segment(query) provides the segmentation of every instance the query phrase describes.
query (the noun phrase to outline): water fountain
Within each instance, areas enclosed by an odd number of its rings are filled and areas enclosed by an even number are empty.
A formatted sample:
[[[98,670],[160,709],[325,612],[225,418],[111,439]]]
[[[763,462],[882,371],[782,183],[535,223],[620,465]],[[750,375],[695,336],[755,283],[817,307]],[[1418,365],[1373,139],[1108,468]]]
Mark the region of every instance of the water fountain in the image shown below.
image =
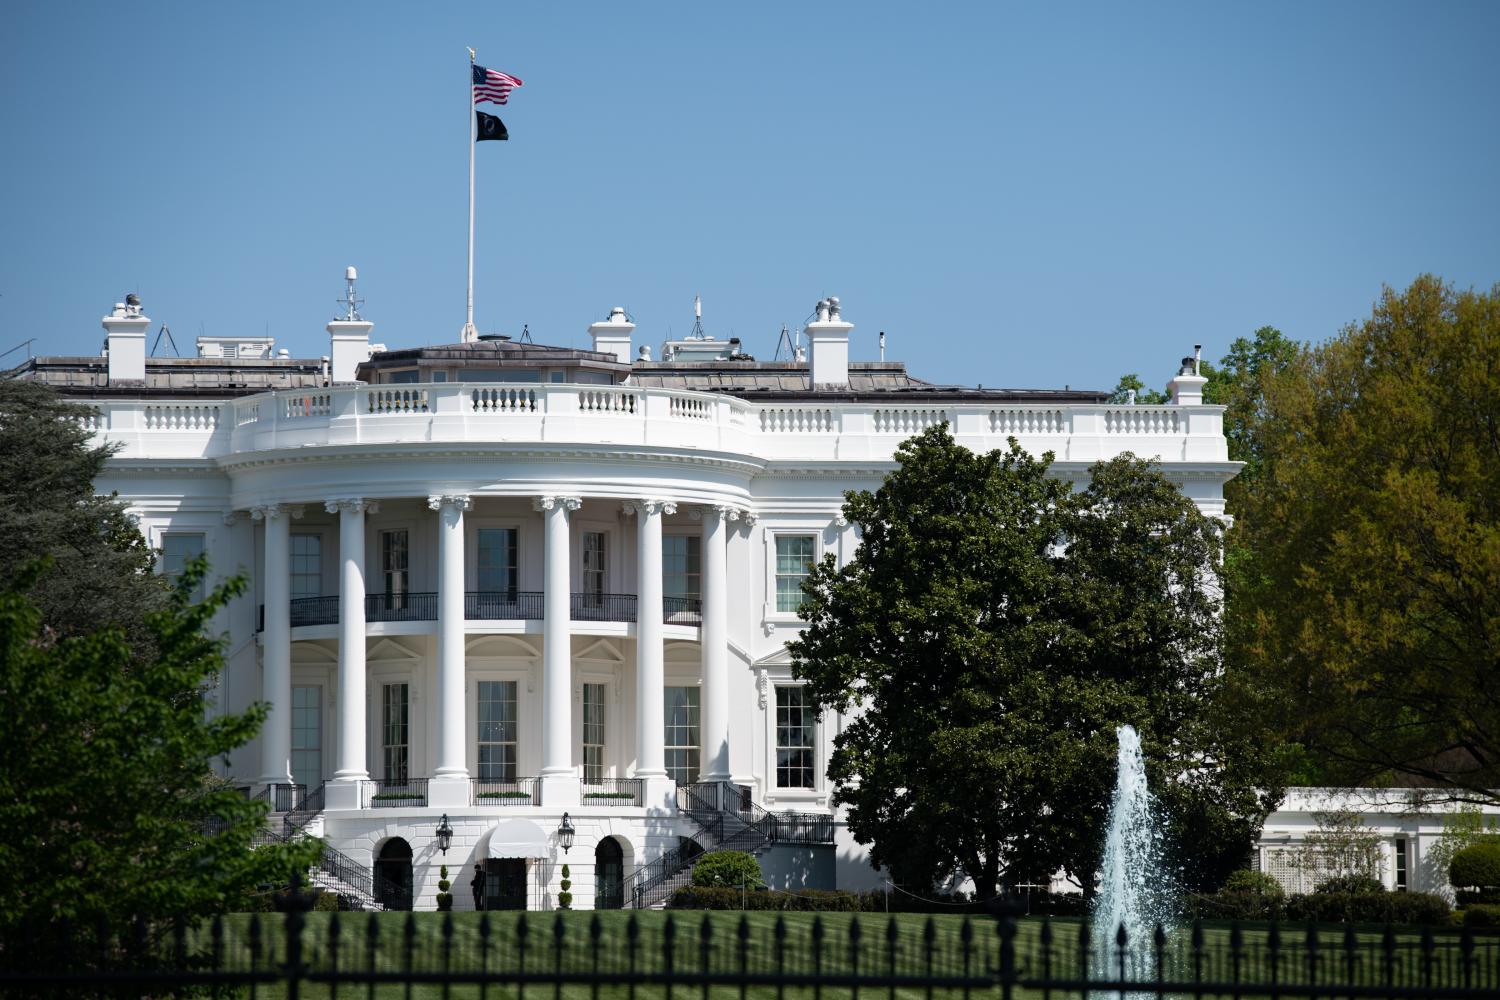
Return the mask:
[[[1148,977],[1154,973],[1152,961],[1153,935],[1157,925],[1169,929],[1175,915],[1176,883],[1163,861],[1163,842],[1154,801],[1148,788],[1139,734],[1129,725],[1118,727],[1117,781],[1111,807],[1099,888],[1091,914],[1096,961],[1108,961],[1102,969],[1118,976],[1119,956],[1116,939],[1122,925],[1129,941],[1126,971],[1131,978]]]

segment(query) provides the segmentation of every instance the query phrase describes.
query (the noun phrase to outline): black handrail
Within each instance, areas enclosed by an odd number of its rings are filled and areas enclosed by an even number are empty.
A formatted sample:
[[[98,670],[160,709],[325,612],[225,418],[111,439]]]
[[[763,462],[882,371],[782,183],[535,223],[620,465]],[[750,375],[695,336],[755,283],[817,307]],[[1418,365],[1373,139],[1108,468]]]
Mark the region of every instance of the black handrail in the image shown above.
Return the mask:
[[[698,598],[674,597],[669,596],[663,598],[663,618],[665,623],[690,626],[701,626],[702,620],[702,601]]]
[[[582,785],[582,799],[586,805],[630,805],[639,806],[643,805],[644,781],[638,778],[604,778],[594,782],[584,781]]]
[[[426,805],[428,797],[428,778],[408,778],[406,779],[373,779],[368,784],[374,788],[369,797],[369,806],[374,808],[410,806],[415,804]]]
[[[535,777],[520,777],[508,780],[476,778],[472,779],[474,804],[493,806],[535,806],[541,804],[541,786],[540,779]]]
[[[545,616],[545,593],[540,591],[467,591],[464,596],[464,617],[468,620],[543,620]],[[367,622],[415,621],[435,621],[438,617],[438,594],[434,592],[408,592],[401,594],[368,594],[365,599]],[[632,594],[600,594],[574,592],[569,594],[571,619],[580,621],[636,622],[639,600]],[[340,598],[335,595],[295,598],[290,601],[290,626],[297,627],[336,624],[340,621]],[[667,624],[700,627],[702,622],[702,602],[699,598],[664,597],[662,619]],[[264,605],[259,608],[259,630],[264,631]]]
[[[336,596],[294,598],[290,603],[290,625],[295,627],[338,623],[340,615],[340,599]]]
[[[286,811],[283,820],[283,832],[289,837],[299,832],[319,813],[325,808],[325,795],[327,784],[325,781],[310,793],[305,791],[305,786],[295,786],[304,790],[299,800],[292,809]]]
[[[277,783],[271,786],[272,794],[272,811],[280,813],[290,812],[298,808],[307,792],[306,784],[282,783]]]
[[[436,621],[438,596],[435,592],[408,592],[399,594],[381,593],[366,595],[366,622],[413,621]]]
[[[464,616],[469,620],[543,620],[545,606],[543,592],[521,591],[470,591],[465,594]]]
[[[618,594],[575,592],[570,595],[570,618],[575,621],[599,621],[632,622],[636,621],[636,594]]]

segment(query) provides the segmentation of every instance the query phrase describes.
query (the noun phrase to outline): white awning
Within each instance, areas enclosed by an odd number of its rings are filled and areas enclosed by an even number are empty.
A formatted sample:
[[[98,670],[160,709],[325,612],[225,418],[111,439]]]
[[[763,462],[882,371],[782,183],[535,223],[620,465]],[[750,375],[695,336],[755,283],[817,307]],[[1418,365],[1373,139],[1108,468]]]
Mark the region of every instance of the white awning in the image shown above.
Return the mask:
[[[551,850],[547,834],[536,824],[528,820],[516,818],[502,822],[492,829],[488,837],[487,858],[551,858]]]

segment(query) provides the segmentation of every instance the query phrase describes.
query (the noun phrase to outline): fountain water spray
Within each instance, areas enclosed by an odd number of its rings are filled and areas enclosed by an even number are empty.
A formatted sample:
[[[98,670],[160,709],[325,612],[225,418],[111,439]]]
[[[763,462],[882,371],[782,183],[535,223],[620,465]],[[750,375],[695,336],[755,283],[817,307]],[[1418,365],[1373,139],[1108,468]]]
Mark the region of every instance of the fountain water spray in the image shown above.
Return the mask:
[[[1123,925],[1128,938],[1126,972],[1132,977],[1153,975],[1152,959],[1153,937],[1156,925],[1168,929],[1175,914],[1176,884],[1162,860],[1162,834],[1158,827],[1156,806],[1148,788],[1139,735],[1132,726],[1118,727],[1117,781],[1111,807],[1098,894],[1091,913],[1095,953],[1112,975],[1119,972],[1119,957],[1115,936]]]

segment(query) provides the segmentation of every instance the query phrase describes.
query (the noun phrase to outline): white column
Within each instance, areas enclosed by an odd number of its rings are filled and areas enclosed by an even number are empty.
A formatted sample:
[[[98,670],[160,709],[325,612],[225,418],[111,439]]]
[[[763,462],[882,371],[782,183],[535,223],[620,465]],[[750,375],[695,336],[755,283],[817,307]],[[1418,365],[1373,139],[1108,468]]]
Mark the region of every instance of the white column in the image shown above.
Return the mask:
[[[727,624],[727,523],[738,517],[738,511],[731,507],[709,507],[704,510],[701,546],[702,623],[700,637],[702,664],[701,710],[701,778],[706,781],[729,781],[731,777],[729,757],[729,714]]]
[[[340,516],[339,555],[339,638],[337,699],[339,735],[334,784],[353,786],[330,791],[329,808],[358,808],[358,783],[369,779],[367,755],[366,708],[366,687],[367,681],[365,596],[366,513],[378,512],[378,503],[360,498],[327,500],[325,509]]]
[[[663,742],[664,736],[664,685],[662,515],[675,513],[675,504],[649,498],[634,504],[638,516],[637,649],[637,746],[636,777],[665,777]]]
[[[301,518],[302,508],[277,504],[252,508],[252,517],[264,521],[264,624],[262,632],[263,700],[269,704],[269,712],[261,733],[262,759],[262,781],[267,784],[290,783],[291,706],[290,571],[290,518]]]
[[[429,805],[434,807],[465,806],[469,805],[469,777],[465,757],[466,716],[465,697],[464,597],[465,591],[464,513],[471,505],[471,498],[463,495],[429,496],[428,507],[438,513],[438,607],[439,741],[438,760],[429,789]]]
[[[572,765],[571,694],[571,590],[568,513],[582,506],[578,497],[551,496],[536,499],[533,506],[544,514],[545,528],[543,699],[543,765],[541,773],[542,805],[548,806],[578,805],[581,793],[579,778]]]

